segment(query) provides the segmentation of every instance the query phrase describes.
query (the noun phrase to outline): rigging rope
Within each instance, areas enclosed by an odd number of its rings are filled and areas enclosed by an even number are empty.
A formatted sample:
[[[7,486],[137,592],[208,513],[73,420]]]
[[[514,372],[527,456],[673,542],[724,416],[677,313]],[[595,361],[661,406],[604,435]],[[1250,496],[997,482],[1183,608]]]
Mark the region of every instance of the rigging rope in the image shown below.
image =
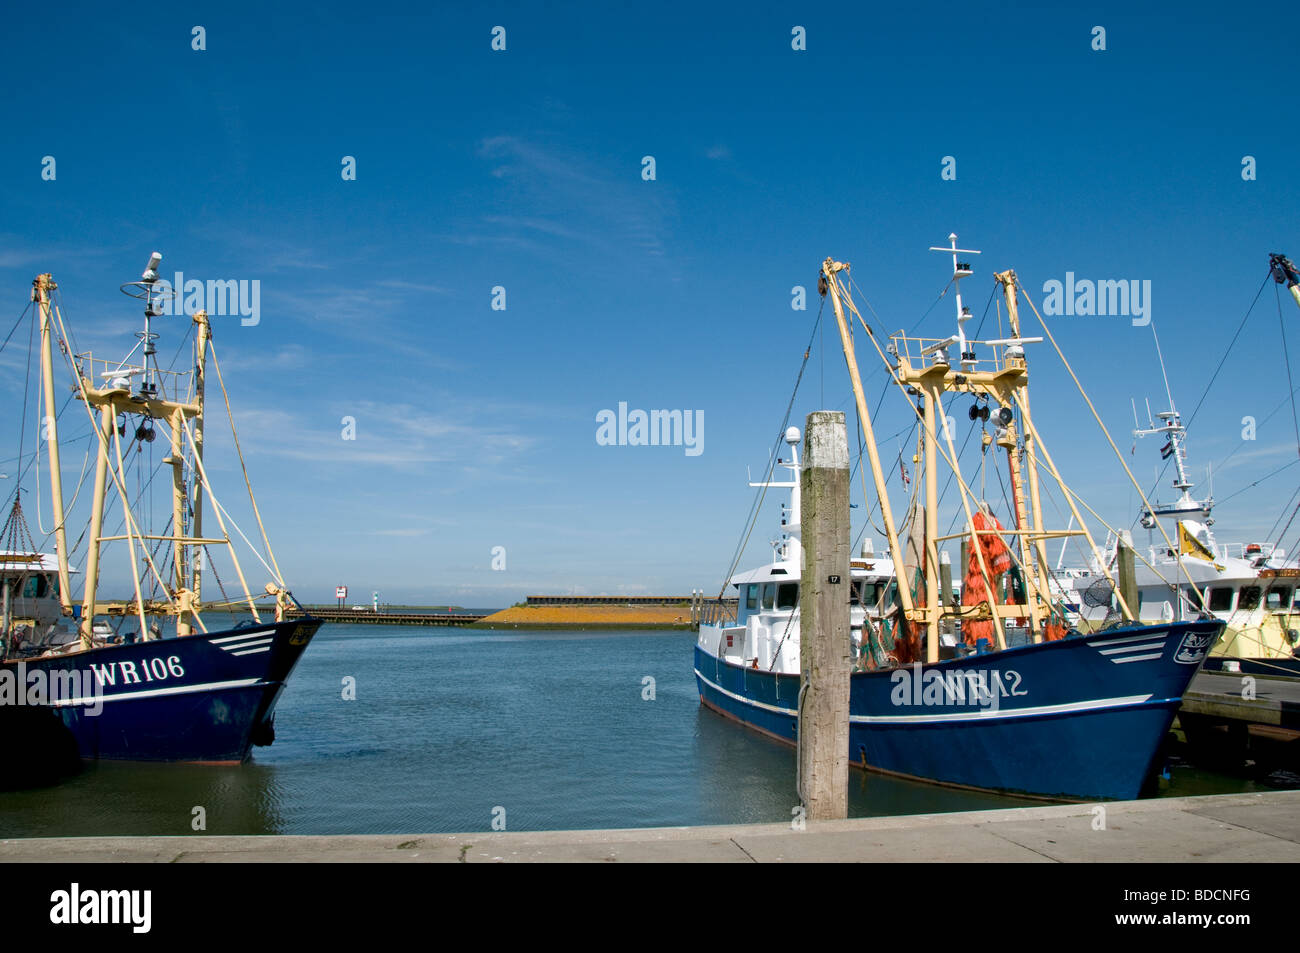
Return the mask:
[[[1249,307],[1244,315],[1217,366],[1206,385],[1191,415],[1184,426],[1184,435],[1189,431],[1214,382],[1217,378],[1261,295],[1272,275],[1271,267]],[[1170,464],[1170,459],[1165,461],[1150,489],[1145,495],[1149,496],[1156,491]],[[1130,529],[1137,525],[1140,519],[1140,514],[1130,525]]]
[[[823,297],[812,333],[806,346],[793,390],[777,438],[770,454],[764,479],[751,507],[748,526],[736,548],[729,568],[724,576],[716,601],[721,602],[727,587],[744,553],[760,512],[770,478],[774,470],[781,443],[784,438],[789,419],[810,354],[812,345],[821,322],[825,301]]]
[[[1028,294],[1017,278],[1016,285],[1023,295],[1039,322],[1057,354],[1076,386],[1134,487],[1141,493],[1140,487],[1117,447],[1074,371],[1058,345],[1049,328]],[[1204,598],[1200,588],[1191,578],[1181,560],[1177,559],[1175,564],[1187,577],[1187,582],[1203,604]],[[1163,525],[1157,520],[1156,525],[1170,550],[1175,551],[1176,549]],[[1144,493],[1141,500],[1148,511],[1155,512]]]

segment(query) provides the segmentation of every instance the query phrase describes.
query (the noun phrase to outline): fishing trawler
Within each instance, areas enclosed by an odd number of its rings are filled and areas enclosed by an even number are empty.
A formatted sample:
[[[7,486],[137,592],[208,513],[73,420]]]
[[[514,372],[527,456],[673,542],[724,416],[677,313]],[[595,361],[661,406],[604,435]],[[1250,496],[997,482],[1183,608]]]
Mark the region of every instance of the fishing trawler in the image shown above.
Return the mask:
[[[1102,554],[1092,553],[1087,565],[1064,573],[1059,582],[1073,622],[1085,628],[1102,628],[1117,618],[1107,581],[1101,575],[1100,566],[1116,567],[1121,540],[1136,556],[1134,579],[1138,619],[1149,622],[1181,621],[1210,614],[1226,623],[1224,637],[1212,648],[1205,669],[1288,677],[1300,677],[1300,564],[1279,545],[1270,543],[1220,544],[1213,530],[1213,494],[1194,499],[1187,466],[1187,428],[1174,402],[1153,322],[1151,327],[1169,406],[1141,427],[1134,406],[1134,440],[1154,435],[1165,440],[1160,457],[1174,466],[1172,485],[1179,495],[1173,502],[1142,507],[1137,520],[1151,535],[1145,554],[1138,551],[1127,533],[1108,536]],[[1285,255],[1272,254],[1269,263],[1270,275],[1278,285],[1286,284],[1300,306],[1300,274]],[[1161,545],[1155,537],[1158,520],[1169,520],[1174,528],[1174,546]]]
[[[1174,486],[1181,492],[1177,500],[1142,510],[1137,519],[1154,536],[1157,518],[1172,521],[1175,549],[1159,544],[1153,537],[1142,553],[1126,531],[1106,539],[1103,555],[1094,554],[1087,565],[1058,578],[1071,622],[1088,630],[1107,627],[1118,618],[1109,583],[1101,574],[1102,563],[1114,571],[1118,562],[1121,543],[1135,554],[1134,583],[1139,621],[1154,623],[1195,619],[1208,614],[1225,622],[1225,634],[1212,648],[1204,668],[1252,674],[1300,675],[1300,658],[1296,658],[1296,588],[1300,574],[1281,548],[1270,544],[1222,544],[1213,533],[1213,497],[1193,498],[1186,468],[1185,428],[1176,409],[1159,413],[1160,424],[1134,431],[1138,435],[1161,434],[1167,437],[1163,456],[1174,461]]]
[[[960,281],[972,273],[953,234],[944,252],[952,254],[958,321],[957,334],[938,340],[894,334],[886,352],[848,293],[849,265],[828,258],[821,267],[819,290],[831,300],[843,347],[890,556],[890,566],[850,565],[857,605],[850,609],[854,664],[849,697],[849,762],[859,767],[936,783],[1056,799],[1136,798],[1154,775],[1162,745],[1185,691],[1224,626],[1217,618],[1143,625],[1119,594],[1124,624],[1089,636],[1069,627],[1052,588],[1046,541],[1079,534],[1093,542],[1070,491],[1063,493],[1081,529],[1052,532],[1043,528],[1039,470],[1042,466],[1064,491],[1065,485],[1029,413],[1025,345],[1044,340],[1021,336],[1015,272],[999,272],[1012,335],[991,341],[967,340],[964,326],[971,313],[961,304]],[[693,668],[702,705],[785,742],[796,744],[802,682],[799,640],[800,592],[806,588],[800,537],[800,473],[794,453],[783,539],[770,565],[728,578],[740,594],[736,615],[699,626]],[[861,324],[916,421],[918,474],[903,529],[897,526],[862,387],[846,310]],[[985,442],[1006,451],[1015,529],[1004,530],[988,503],[963,479],[943,401],[944,394],[969,394]],[[960,493],[966,528],[953,536],[938,534],[937,473],[945,462]],[[943,578],[940,546],[957,538],[967,541],[960,598]],[[792,454],[799,435],[786,432]],[[996,434],[982,429],[991,418]]]
[[[214,491],[204,459],[205,391],[210,361],[230,410],[207,311],[197,311],[186,322],[195,339],[188,370],[176,371],[159,366],[153,320],[162,315],[171,290],[156,274],[161,255],[154,254],[140,281],[124,284],[121,290],[144,303],[144,327],[133,350],[121,361],[103,360],[73,348],[49,273],[33,280],[33,319],[38,325],[44,451],[19,449],[19,461],[37,469],[46,458],[55,554],[39,552],[24,513],[21,475],[0,540],[0,595],[4,600],[0,637],[0,706],[35,706],[57,715],[59,731],[71,738],[81,759],[239,763],[248,758],[252,747],[273,742],[275,706],[294,667],[322,623],[307,613],[289,619],[288,604],[298,605],[283,582],[254,498],[231,415],[231,433],[261,538],[262,550],[252,544]],[[55,401],[54,354],[59,353],[72,375],[72,395],[63,406],[89,425],[86,463],[70,504],[65,498],[60,453],[61,410]],[[134,598],[115,602],[99,595],[111,547],[121,553]],[[270,580],[257,596],[274,600],[273,609],[257,605],[232,535],[247,545]],[[156,526],[144,491],[155,474],[170,475],[166,526]],[[66,508],[78,500],[92,469],[86,531],[70,545]],[[226,560],[238,579],[239,595],[229,594],[215,567]],[[150,473],[150,445],[161,435],[167,454]],[[120,528],[109,530],[112,496],[120,506]],[[205,503],[212,508],[219,532],[204,529]],[[79,574],[70,563],[84,541],[84,568]],[[82,578],[81,599],[73,600],[73,574]],[[222,598],[208,598],[214,581]]]

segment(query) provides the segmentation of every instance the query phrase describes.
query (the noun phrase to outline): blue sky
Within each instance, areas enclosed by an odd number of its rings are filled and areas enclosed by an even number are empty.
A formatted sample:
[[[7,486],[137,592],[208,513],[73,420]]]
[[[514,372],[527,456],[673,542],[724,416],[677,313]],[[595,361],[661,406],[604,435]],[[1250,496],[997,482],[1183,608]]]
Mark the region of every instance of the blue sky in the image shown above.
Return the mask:
[[[37,271],[52,271],[80,339],[126,353],[139,313],[117,290],[158,249],[166,275],[261,281],[260,323],[217,318],[216,335],[249,463],[282,568],[299,598],[328,601],[336,583],[392,601],[492,606],[547,592],[716,592],[751,505],[745,475],[762,469],[817,313],[816,268],[827,255],[852,262],[854,277],[889,330],[915,325],[948,281],[949,262],[925,250],[956,230],[962,245],[984,250],[962,292],[979,321],[998,269],[1015,268],[1038,303],[1047,279],[1147,279],[1177,405],[1189,414],[1265,276],[1269,251],[1296,255],[1297,137],[1286,109],[1295,76],[1287,32],[1212,5],[1091,5],[1068,11],[1004,5],[808,11],[800,5],[476,5],[471,8],[221,4],[185,9],[10,11],[3,61],[5,146],[0,151],[0,296],[16,319]],[[1295,489],[1300,466],[1244,489],[1297,454],[1290,404],[1262,423],[1288,394],[1275,292],[1270,282],[1190,431],[1193,472],[1233,455],[1214,480],[1218,525],[1221,542],[1262,539]],[[1051,326],[1145,486],[1152,482],[1160,445],[1148,438],[1130,458],[1131,399],[1163,398],[1150,330],[1121,317],[1057,317]],[[1043,345],[1030,352],[1035,417],[1060,466],[1104,517],[1130,526],[1138,501],[1055,358]],[[619,405],[703,411],[705,450],[597,445],[596,413]],[[847,376],[834,338],[814,348],[793,416],[850,406]],[[0,354],[0,382],[16,443],[26,342]],[[907,425],[907,406],[890,394],[876,427],[886,437]],[[953,305],[946,298],[925,315],[919,334],[950,334]],[[763,561],[776,518],[770,503],[744,563]],[[1282,314],[1294,363],[1300,316],[1284,296]],[[1242,416],[1260,420],[1257,440],[1241,447]],[[238,481],[238,469],[213,459],[213,480]],[[791,310],[792,286],[809,288],[809,311]],[[171,354],[179,325],[168,318],[159,352]],[[806,27],[807,50],[791,49],[792,27]],[[506,27],[506,51],[490,49],[495,25]],[[943,156],[956,158],[956,180],[940,179]],[[57,179],[42,180],[42,157],[56,157]],[[1242,157],[1256,157],[1257,179],[1242,180]],[[506,570],[492,571],[492,547],[505,546]],[[206,51],[191,49],[193,26],[206,28]],[[342,157],[356,157],[356,180],[340,177]],[[493,287],[506,288],[506,310],[491,310]],[[1091,49],[1095,25],[1106,27],[1106,50]],[[346,416],[356,418],[356,440],[341,439]],[[656,179],[641,178],[645,155],[655,157]]]

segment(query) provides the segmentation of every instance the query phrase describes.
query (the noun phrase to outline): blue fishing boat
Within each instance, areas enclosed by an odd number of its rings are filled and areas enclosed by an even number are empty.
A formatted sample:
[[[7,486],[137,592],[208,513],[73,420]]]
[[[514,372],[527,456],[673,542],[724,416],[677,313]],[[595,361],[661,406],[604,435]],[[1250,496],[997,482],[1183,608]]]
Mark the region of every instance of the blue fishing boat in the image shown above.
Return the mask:
[[[1191,622],[1160,626],[1133,626],[961,658],[851,675],[849,763],[862,768],[950,785],[1063,799],[1135,799],[1158,766],[1158,755],[1192,677],[1222,628],[1219,622]],[[702,626],[693,664],[701,702],[715,711],[790,744],[796,743],[801,674],[756,668],[741,649],[730,656],[719,648],[737,626]],[[745,620],[731,637],[736,646],[745,645]]]
[[[1094,544],[1086,529],[1050,532],[1042,528],[1039,466],[1064,485],[1028,412],[1026,345],[1043,339],[1021,337],[1014,272],[1001,273],[1012,337],[990,342],[966,339],[959,281],[972,272],[949,236],[957,292],[958,334],[937,340],[894,335],[886,352],[844,286],[849,266],[826,259],[820,277],[821,294],[830,295],[848,363],[877,498],[873,505],[889,541],[889,557],[876,557],[870,539],[845,568],[849,606],[847,636],[854,669],[849,679],[849,762],[862,768],[936,783],[1055,799],[1138,798],[1159,768],[1160,751],[1185,691],[1224,629],[1215,617],[1142,625],[1113,582],[1122,623],[1085,635],[1067,626],[1043,543],[1046,539],[1081,534]],[[771,563],[728,578],[738,595],[736,615],[700,624],[693,667],[702,705],[786,743],[795,744],[804,678],[800,647],[800,597],[808,588],[800,536],[801,482],[798,429],[785,430],[790,480],[750,485],[791,490]],[[917,478],[913,486],[900,448],[899,488],[911,498],[902,528],[896,525],[871,420],[863,396],[845,310],[860,321],[915,418]],[[943,395],[970,394],[970,421],[985,437],[983,447],[1005,449],[1015,530],[1006,530],[961,475]],[[954,537],[937,534],[936,464],[946,460],[960,493],[966,529]],[[951,581],[942,543],[963,539],[963,577]],[[977,357],[981,345],[993,346],[992,359]]]
[[[154,254],[140,281],[123,284],[123,292],[144,302],[145,328],[124,360],[103,360],[74,350],[48,273],[33,281],[33,337],[39,328],[44,447],[18,448],[20,462],[47,462],[54,555],[40,550],[24,517],[22,480],[15,488],[7,520],[0,532],[0,707],[11,745],[17,728],[41,735],[40,751],[67,750],[77,758],[240,764],[255,746],[273,742],[275,706],[302,654],[322,623],[299,606],[281,576],[255,500],[231,417],[231,433],[244,477],[257,546],[236,522],[234,506],[218,499],[203,460],[206,374],[212,366],[229,409],[206,310],[191,315],[192,359],[179,371],[159,366],[153,321],[175,293],[156,273],[161,256]],[[85,532],[69,546],[59,428],[66,414],[89,424],[86,467],[71,500],[87,506]],[[55,400],[54,354],[60,354],[73,376],[72,399],[60,407]],[[162,516],[142,506],[150,498],[142,491],[161,474],[170,488]],[[107,600],[99,590],[115,567],[114,581],[134,596]],[[250,565],[270,578],[257,593],[249,587]],[[161,436],[168,451],[160,461],[146,448]],[[204,530],[204,504],[210,506],[218,527]],[[236,542],[252,552],[252,564],[241,563]],[[73,577],[82,579],[82,594],[74,600]],[[124,558],[114,566],[107,559],[113,549]],[[107,525],[120,505],[120,527]],[[72,554],[85,557],[77,569]]]
[[[0,704],[42,704],[52,709],[76,745],[80,758],[91,760],[165,761],[229,764],[245,762],[255,745],[270,745],[274,739],[274,708],[297,662],[321,623],[313,618],[126,644],[105,644],[86,651],[7,660],[0,677],[14,688],[7,700],[0,684]]]

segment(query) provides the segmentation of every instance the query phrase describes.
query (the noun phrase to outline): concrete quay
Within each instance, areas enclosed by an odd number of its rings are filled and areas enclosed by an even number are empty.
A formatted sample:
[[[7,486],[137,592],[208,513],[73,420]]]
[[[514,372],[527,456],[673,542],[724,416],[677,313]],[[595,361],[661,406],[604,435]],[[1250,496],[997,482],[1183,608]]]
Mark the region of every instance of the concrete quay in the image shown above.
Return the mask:
[[[1078,863],[1099,862],[1218,863],[1229,862],[1300,863],[1300,791],[1060,805],[972,812],[808,822],[801,832],[785,824],[643,829],[441,834],[308,836],[295,835],[42,838],[0,840],[0,861],[40,863],[405,862],[409,863],[558,862],[974,862]]]

